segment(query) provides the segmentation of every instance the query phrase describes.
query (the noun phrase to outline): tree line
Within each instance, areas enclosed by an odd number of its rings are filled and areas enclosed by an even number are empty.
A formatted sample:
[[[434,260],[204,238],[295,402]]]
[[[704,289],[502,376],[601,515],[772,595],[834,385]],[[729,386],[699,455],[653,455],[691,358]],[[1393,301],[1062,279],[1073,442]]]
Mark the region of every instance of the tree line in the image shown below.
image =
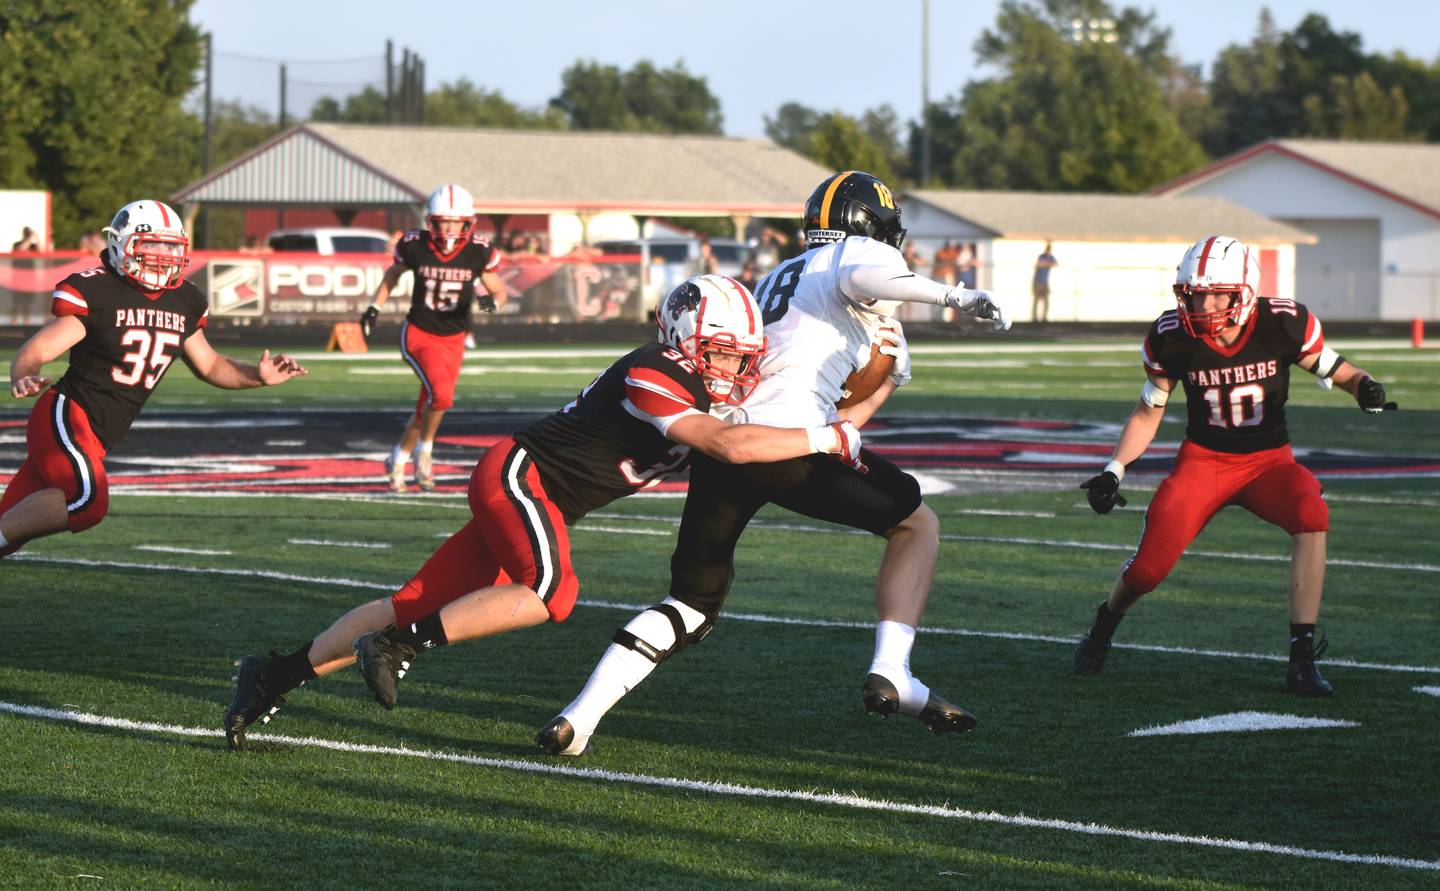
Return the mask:
[[[901,186],[1116,192],[1140,192],[1238,149],[1274,137],[1440,141],[1440,62],[1366,51],[1358,34],[1335,30],[1324,16],[1312,13],[1287,32],[1262,8],[1251,41],[1222,48],[1207,71],[1179,59],[1172,32],[1153,13],[1100,0],[1004,0],[995,22],[976,39],[977,59],[987,73],[926,108],[931,160],[928,179],[921,170],[925,129],[885,104],[856,115],[784,101],[764,120],[767,136],[829,168],[863,168]],[[202,174],[203,122],[191,96],[203,69],[203,36],[189,19],[191,0],[113,0],[99,8],[52,0],[12,0],[0,6],[0,172],[0,188],[46,188],[54,194],[55,242],[62,247],[136,195],[164,196]],[[665,68],[643,60],[628,68],[580,59],[563,72],[559,92],[541,108],[525,107],[465,78],[437,86],[424,97],[425,125],[704,134],[723,133],[722,105],[705,80],[678,62]],[[223,164],[279,132],[275,117],[264,109],[223,101],[214,105],[214,163]],[[322,97],[309,110],[310,121],[384,123],[384,92],[369,87],[346,97]]]

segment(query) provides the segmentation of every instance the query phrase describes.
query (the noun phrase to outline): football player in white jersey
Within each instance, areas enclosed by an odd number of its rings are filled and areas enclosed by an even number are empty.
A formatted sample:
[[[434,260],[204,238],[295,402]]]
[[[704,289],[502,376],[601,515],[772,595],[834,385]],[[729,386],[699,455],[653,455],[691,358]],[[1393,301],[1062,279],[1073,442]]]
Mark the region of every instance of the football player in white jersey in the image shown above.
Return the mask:
[[[934,577],[940,526],[934,512],[922,502],[918,481],[883,457],[861,449],[862,468],[803,458],[750,466],[738,473],[703,458],[693,463],[690,486],[672,566],[670,596],[621,627],[580,695],[540,731],[536,741],[551,755],[581,755],[604,714],[670,655],[707,635],[733,581],[733,549],[753,514],[768,502],[808,516],[871,532],[887,539],[875,592],[878,620],[874,658],[862,686],[862,701],[870,713],[913,715],[936,733],[969,731],[976,723],[974,715],[934,694],[909,671],[909,656]],[[1010,320],[989,293],[949,286],[911,273],[900,251],[905,235],[893,196],[884,183],[868,173],[849,171],[826,178],[806,204],[807,252],[776,267],[756,288],[769,345],[754,395],[730,416],[733,421],[795,427],[844,419],[863,426],[896,387],[909,380],[909,353],[893,315],[903,301],[949,306],[1008,330]],[[891,376],[869,399],[838,410],[847,377],[868,362],[873,341],[897,357]]]

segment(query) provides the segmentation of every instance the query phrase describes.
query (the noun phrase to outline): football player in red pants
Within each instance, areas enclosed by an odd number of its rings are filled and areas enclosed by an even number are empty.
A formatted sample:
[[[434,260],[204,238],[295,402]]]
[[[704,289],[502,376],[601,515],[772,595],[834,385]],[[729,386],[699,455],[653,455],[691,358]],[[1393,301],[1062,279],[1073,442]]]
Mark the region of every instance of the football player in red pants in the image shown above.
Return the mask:
[[[452,407],[470,325],[472,303],[488,314],[506,302],[506,290],[495,271],[501,259],[499,251],[485,237],[474,234],[475,216],[473,197],[459,185],[449,184],[436,188],[427,201],[426,229],[407,232],[395,246],[393,262],[386,272],[372,304],[360,317],[362,332],[367,339],[373,332],[379,311],[406,270],[413,270],[411,305],[400,334],[400,353],[419,379],[421,387],[413,415],[384,465],[390,491],[405,492],[405,464],[413,451],[415,484],[423,491],[434,490],[433,444],[445,412]]]
[[[0,498],[0,558],[15,552],[29,540],[67,530],[77,534],[99,523],[108,511],[108,485],[103,459],[121,440],[174,359],[180,356],[199,378],[219,388],[238,389],[280,384],[307,371],[291,358],[263,353],[257,366],[240,364],[214,351],[203,332],[209,316],[205,294],[182,277],[189,260],[189,243],[180,217],[163,202],[144,200],[124,205],[104,231],[108,242],[95,267],[70,275],[56,286],[52,299],[53,320],[22,345],[10,365],[11,395],[18,399],[39,396],[27,426],[27,456]],[[55,386],[41,373],[43,366],[70,351],[70,366]]]
[[[474,468],[469,493],[472,520],[438,549],[414,577],[395,594],[354,608],[304,647],[288,655],[248,656],[239,661],[235,696],[223,720],[230,748],[243,748],[247,727],[269,721],[290,689],[356,661],[380,704],[393,708],[397,686],[420,650],[568,618],[580,587],[571,562],[566,526],[612,501],[648,488],[686,468],[692,447],[723,463],[765,462],[818,453],[830,454],[856,464],[861,442],[854,426],[844,421],[793,430],[753,424],[731,425],[710,414],[712,408],[742,403],[758,379],[757,365],[766,348],[760,312],[749,292],[730,278],[707,274],[676,287],[658,309],[659,338],[619,358],[566,407],[491,447]]]
[[[1234,504],[1285,530],[1293,539],[1289,590],[1290,650],[1285,687],[1296,695],[1320,697],[1333,695],[1333,688],[1314,664],[1324,647],[1315,645],[1314,634],[1321,601],[1329,514],[1318,479],[1293,459],[1283,414],[1292,363],[1351,394],[1365,412],[1376,413],[1395,408],[1379,382],[1326,346],[1319,320],[1295,300],[1256,297],[1259,283],[1258,256],[1237,239],[1214,235],[1193,244],[1181,262],[1174,287],[1178,306],[1153,322],[1141,354],[1148,379],[1104,471],[1082,484],[1092,509],[1103,514],[1126,502],[1118,492],[1127,465],[1140,458],[1156,434],[1167,402],[1178,381],[1186,391],[1188,427],[1171,475],[1161,484],[1147,509],[1140,543],[1076,650],[1074,664],[1077,675],[1101,672],[1117,625],[1132,605],[1162,582],[1189,544],[1219,510]]]

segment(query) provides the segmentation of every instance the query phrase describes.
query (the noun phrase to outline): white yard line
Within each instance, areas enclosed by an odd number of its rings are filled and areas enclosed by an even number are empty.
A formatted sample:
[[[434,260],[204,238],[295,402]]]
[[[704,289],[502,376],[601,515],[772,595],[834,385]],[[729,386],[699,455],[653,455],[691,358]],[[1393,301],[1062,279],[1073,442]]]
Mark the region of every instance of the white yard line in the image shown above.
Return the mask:
[[[1293,857],[1302,859],[1440,872],[1440,861],[1375,854],[1357,854],[1263,842],[1118,827],[1101,824],[969,810],[945,805],[919,805],[847,794],[780,789],[573,766],[563,763],[494,758],[432,750],[362,744],[317,738],[255,733],[250,738],[275,743],[340,752],[418,759],[540,775],[676,790],[743,799],[801,802],[864,811],[893,813],[1053,831]],[[80,725],[184,737],[217,739],[224,734],[215,729],[138,721],[79,712],[0,702],[0,712]]]
[[[271,571],[90,560],[36,556],[22,553],[6,559],[34,563],[69,565],[90,568],[112,568],[243,577],[348,588],[395,591],[398,585],[343,578],[307,576]],[[919,630],[924,634],[995,639],[1056,644],[1074,646],[1078,638],[1072,635],[1049,635],[1023,632],[991,631],[927,626]],[[1112,648],[1181,655],[1280,662],[1287,661],[1287,655],[1128,643],[1114,643]],[[873,630],[873,622],[810,619],[726,611],[722,615],[725,620],[821,628]],[[1440,666],[1407,665],[1326,658],[1324,663],[1329,666],[1397,672],[1440,675]],[[649,603],[624,603],[586,598],[577,601],[581,605],[593,608],[638,612],[649,607]]]
[[[287,540],[289,544],[296,545],[360,549],[391,549],[391,545],[387,543],[357,542],[351,541],[338,541],[319,539],[312,539],[292,538]]]
[[[162,553],[170,553],[190,555],[213,556],[232,556],[233,552],[225,550],[196,549],[172,546],[152,545],[137,545],[132,549],[140,551],[146,551]]]
[[[1436,697],[1440,697],[1440,686],[1417,686],[1411,689],[1415,692]]]

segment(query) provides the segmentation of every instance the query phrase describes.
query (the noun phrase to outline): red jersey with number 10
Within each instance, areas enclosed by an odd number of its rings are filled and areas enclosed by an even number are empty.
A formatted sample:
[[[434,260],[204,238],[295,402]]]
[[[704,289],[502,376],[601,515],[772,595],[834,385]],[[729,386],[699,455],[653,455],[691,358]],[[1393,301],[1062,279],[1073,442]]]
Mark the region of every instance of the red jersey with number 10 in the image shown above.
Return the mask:
[[[52,298],[52,313],[56,316],[76,315],[85,326],[86,336],[70,350],[69,368],[54,388],[84,408],[94,431],[108,451],[122,441],[142,407],[171,364],[180,355],[185,341],[208,322],[208,307],[205,295],[188,280],[176,288],[145,292],[109,268],[102,253],[100,266],[70,275],[57,285]]]
[[[1210,450],[1231,453],[1249,453],[1283,446],[1289,442],[1284,410],[1288,397],[1289,367],[1325,347],[1320,323],[1305,306],[1289,299],[1261,298],[1236,343],[1224,348],[1211,337],[1190,337],[1175,311],[1164,313],[1152,325],[1141,353],[1146,374],[1179,380],[1185,388],[1188,414],[1187,438]]]
[[[479,276],[498,267],[501,255],[484,236],[474,236],[461,242],[449,253],[442,253],[426,230],[411,230],[395,246],[393,261],[413,271],[412,301],[407,320],[422,330],[435,335],[451,335],[467,331],[470,326],[470,310]]]

